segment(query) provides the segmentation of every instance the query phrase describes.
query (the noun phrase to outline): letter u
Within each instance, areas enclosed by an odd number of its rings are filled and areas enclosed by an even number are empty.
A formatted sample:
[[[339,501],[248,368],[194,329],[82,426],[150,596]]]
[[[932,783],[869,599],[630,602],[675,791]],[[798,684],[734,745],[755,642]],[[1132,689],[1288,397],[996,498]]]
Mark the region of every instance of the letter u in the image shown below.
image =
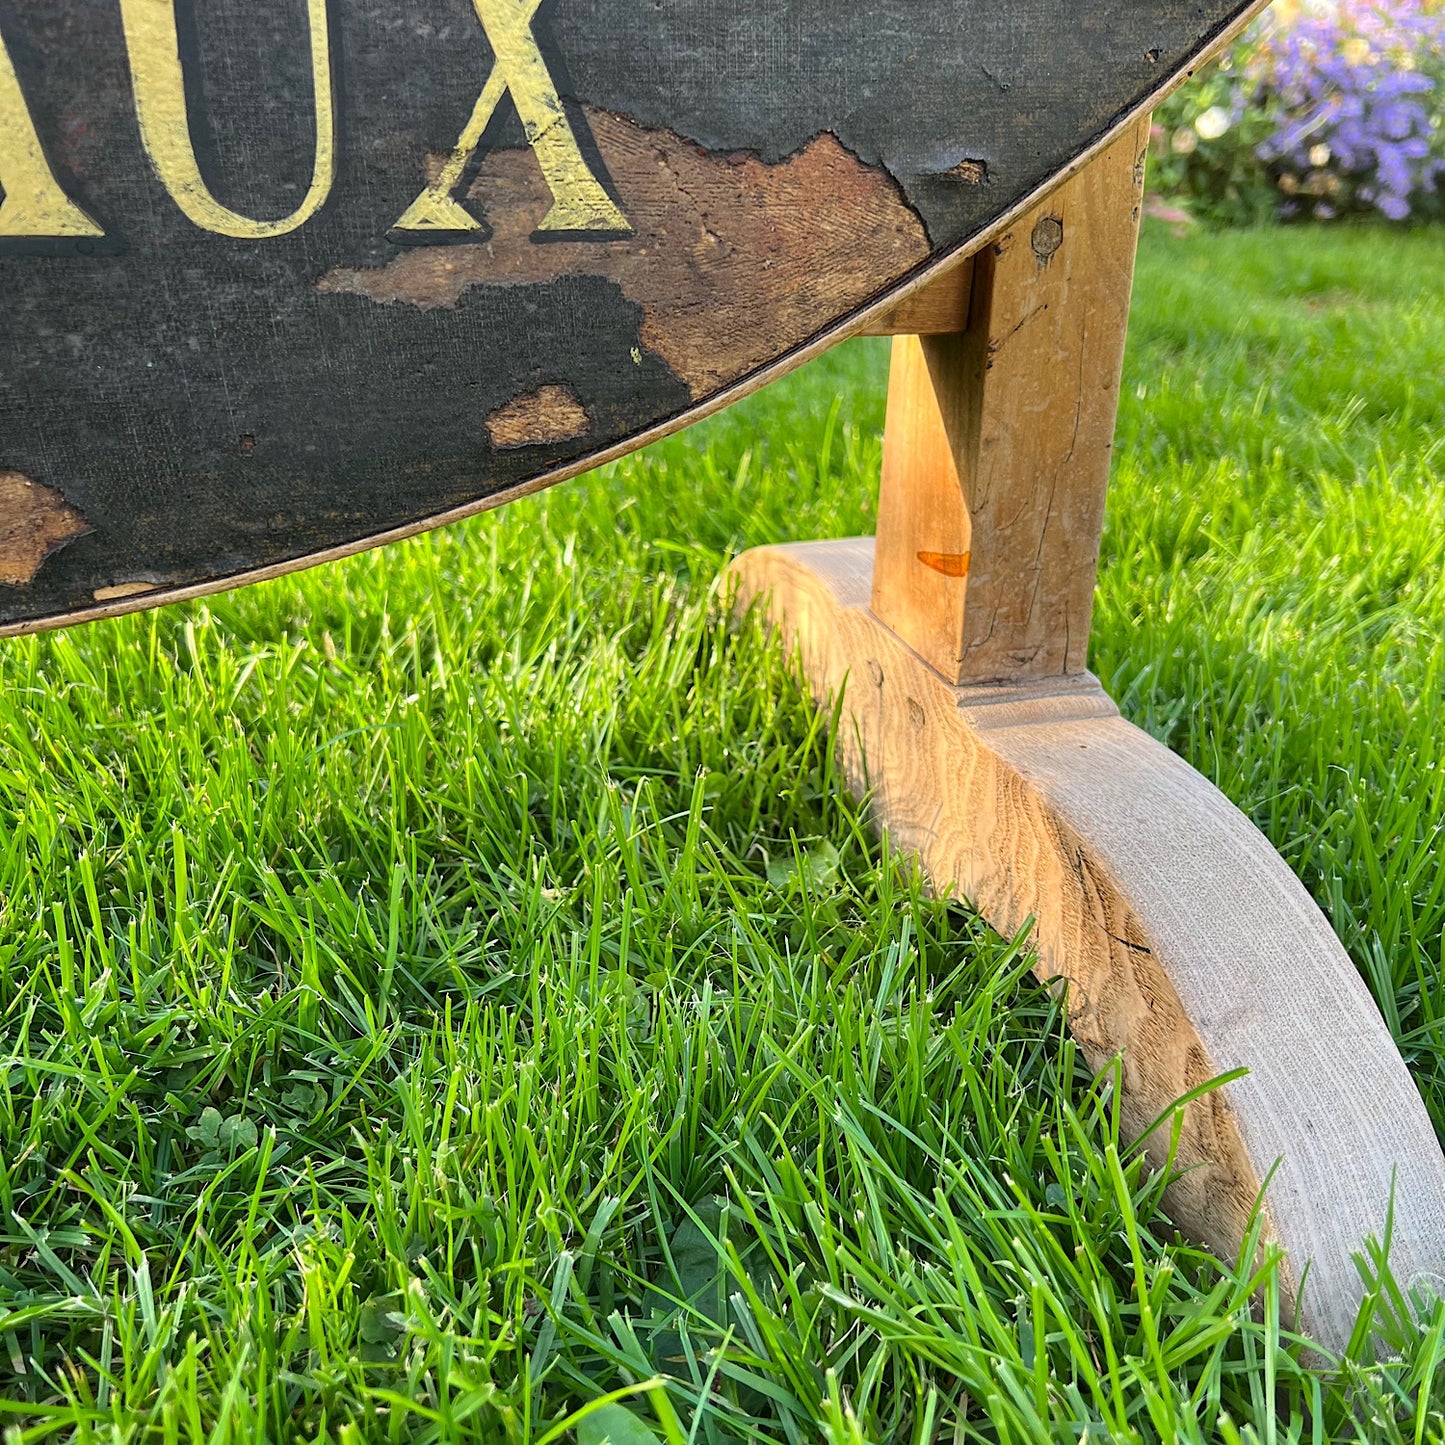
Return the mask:
[[[315,164],[310,189],[297,210],[282,220],[257,222],[218,203],[201,175],[191,136],[174,0],[119,0],[142,143],[156,173],[181,211],[198,227],[217,234],[244,239],[267,239],[291,233],[311,219],[328,198],[336,177],[336,129],[327,0],[306,0],[309,13],[316,121]]]

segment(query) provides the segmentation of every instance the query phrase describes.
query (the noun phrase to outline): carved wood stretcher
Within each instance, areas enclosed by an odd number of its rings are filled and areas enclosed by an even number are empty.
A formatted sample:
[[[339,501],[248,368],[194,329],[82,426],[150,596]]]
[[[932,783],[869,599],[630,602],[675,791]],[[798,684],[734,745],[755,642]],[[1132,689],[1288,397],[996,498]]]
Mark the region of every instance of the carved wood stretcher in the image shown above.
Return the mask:
[[[1066,988],[1070,1027],[1097,1068],[1119,1057],[1123,1115],[1134,1138],[1190,1091],[1242,1066],[1249,1073],[1186,1108],[1170,1202],[1180,1224],[1226,1256],[1237,1252],[1262,1193],[1265,1236],[1288,1249],[1286,1286],[1306,1328],[1328,1346],[1347,1338],[1361,1287],[1350,1258],[1393,1217],[1393,1270],[1406,1287],[1445,1293],[1445,1163],[1424,1106],[1365,987],[1317,907],[1264,838],[1203,777],[1121,718],[1085,665],[1152,106],[1259,8],[1257,0],[731,0],[414,0],[276,0],[0,0],[0,635],[27,633],[211,592],[417,533],[565,478],[701,418],[851,334],[895,336],[877,539],[766,548],[737,559],[738,590],[798,643],[820,700],[843,694],[838,741],[850,777],[896,843],[914,850],[936,889],[966,896],[1005,934],[1034,921],[1039,975]],[[1162,1163],[1168,1129],[1146,1143]]]

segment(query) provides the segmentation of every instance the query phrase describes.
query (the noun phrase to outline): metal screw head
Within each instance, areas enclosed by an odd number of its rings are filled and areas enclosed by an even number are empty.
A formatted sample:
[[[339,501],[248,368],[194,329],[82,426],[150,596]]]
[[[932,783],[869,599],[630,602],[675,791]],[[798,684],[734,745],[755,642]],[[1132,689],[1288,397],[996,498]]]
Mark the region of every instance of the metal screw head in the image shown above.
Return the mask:
[[[1031,241],[1032,250],[1040,263],[1047,263],[1063,244],[1064,230],[1062,221],[1056,216],[1046,216],[1037,223],[1033,231]]]

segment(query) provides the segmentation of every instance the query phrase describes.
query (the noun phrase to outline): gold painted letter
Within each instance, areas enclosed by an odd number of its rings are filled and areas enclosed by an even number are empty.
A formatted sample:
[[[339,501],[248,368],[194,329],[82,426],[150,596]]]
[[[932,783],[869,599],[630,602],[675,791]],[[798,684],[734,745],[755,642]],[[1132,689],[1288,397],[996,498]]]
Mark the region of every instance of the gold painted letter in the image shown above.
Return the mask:
[[[105,233],[84,211],[63,193],[46,158],[4,41],[0,34],[0,194],[0,238],[101,238]]]
[[[626,218],[587,165],[531,26],[542,0],[471,0],[495,55],[495,64],[465,129],[440,173],[398,221],[394,230],[421,241],[427,233],[479,233],[485,228],[453,196],[502,98],[510,93],[554,201],[539,227],[540,233],[619,236],[632,234]]]
[[[336,133],[327,0],[306,0],[310,22],[316,129],[315,164],[310,188],[296,212],[278,221],[256,221],[228,209],[215,199],[201,175],[191,136],[174,0],[119,0],[142,142],[154,169],[181,211],[200,229],[240,239],[268,239],[293,232],[312,218],[328,198],[336,177]]]

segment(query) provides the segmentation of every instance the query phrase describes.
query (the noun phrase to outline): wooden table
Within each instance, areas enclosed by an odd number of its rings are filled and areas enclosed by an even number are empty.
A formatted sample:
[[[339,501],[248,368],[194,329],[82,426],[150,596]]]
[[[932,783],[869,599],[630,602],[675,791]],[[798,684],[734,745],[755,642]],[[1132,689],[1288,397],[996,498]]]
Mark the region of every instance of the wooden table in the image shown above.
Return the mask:
[[[820,700],[844,692],[838,747],[895,843],[915,849],[937,890],[958,890],[1007,934],[1034,920],[1039,974],[1066,987],[1070,1026],[1096,1068],[1119,1059],[1122,1116],[1156,1161],[1184,1167],[1169,1195],[1177,1219],[1226,1256],[1238,1251],[1263,1190],[1263,1237],[1285,1245],[1291,1299],[1309,1262],[1301,1321],[1329,1346],[1344,1343],[1360,1288],[1349,1256],[1384,1228],[1394,1182],[1394,1270],[1408,1286],[1445,1290],[1445,1161],[1416,1089],[1351,962],[1301,885],[1247,820],[1187,765],[1123,721],[1085,665],[1152,105],[1259,8],[1246,0],[531,0],[214,0],[0,0],[0,635],[32,632],[211,592],[417,533],[566,478],[701,418],[849,335],[895,334],[878,539],[769,548],[737,560],[739,599],[763,604],[801,647]],[[1237,1067],[1248,1075],[1170,1108]]]

